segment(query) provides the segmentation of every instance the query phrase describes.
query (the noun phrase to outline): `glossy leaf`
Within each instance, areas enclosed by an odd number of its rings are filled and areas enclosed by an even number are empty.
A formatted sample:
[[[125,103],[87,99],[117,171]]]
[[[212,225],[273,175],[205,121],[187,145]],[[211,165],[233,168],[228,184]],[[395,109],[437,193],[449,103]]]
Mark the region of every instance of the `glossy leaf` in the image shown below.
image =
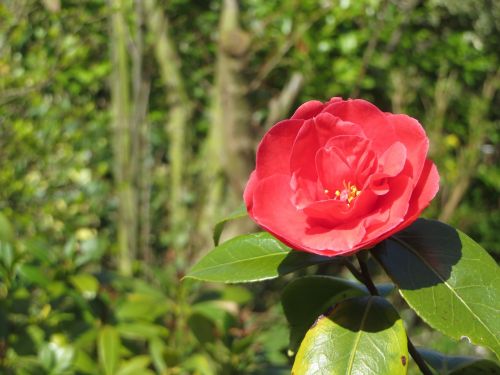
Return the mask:
[[[218,222],[217,223],[214,228],[213,235],[213,239],[215,246],[219,245],[220,238],[225,226],[227,222],[237,219],[242,218],[247,216],[247,211],[245,205],[242,205],[239,207],[229,215],[223,219]]]
[[[442,375],[469,375],[492,374],[500,374],[500,366],[496,362],[480,358],[460,356],[447,356],[438,352],[421,348],[419,348],[418,351],[424,360],[435,370]]]
[[[440,222],[421,219],[381,244],[372,252],[392,279],[398,286],[404,298],[420,317],[433,327],[455,339],[466,337],[475,344],[488,346],[500,355],[500,320],[498,316],[500,309],[500,271],[498,266],[488,253],[469,237],[449,226]]]
[[[119,362],[120,347],[121,345],[119,336],[117,331],[113,327],[109,326],[104,326],[99,332],[97,346],[98,344],[98,351],[99,359],[101,367],[106,375],[115,375]]]
[[[348,299],[338,303],[332,311],[325,315],[321,316],[307,333],[297,353],[292,371],[292,375],[315,374],[348,375],[354,374],[372,375],[398,375],[407,373],[408,361],[407,341],[406,334],[402,321],[390,303],[381,297],[367,296]]]
[[[315,275],[296,279],[290,282],[284,290],[281,300],[284,312],[290,326],[290,344],[289,349],[294,352],[297,350],[305,334],[317,318],[335,303],[347,298],[364,295],[368,294],[364,288],[359,284],[335,277]]]
[[[333,261],[330,258],[292,250],[266,232],[260,232],[236,237],[216,247],[202,258],[189,272],[186,277],[205,281],[233,283],[258,281],[275,278],[308,266]]]

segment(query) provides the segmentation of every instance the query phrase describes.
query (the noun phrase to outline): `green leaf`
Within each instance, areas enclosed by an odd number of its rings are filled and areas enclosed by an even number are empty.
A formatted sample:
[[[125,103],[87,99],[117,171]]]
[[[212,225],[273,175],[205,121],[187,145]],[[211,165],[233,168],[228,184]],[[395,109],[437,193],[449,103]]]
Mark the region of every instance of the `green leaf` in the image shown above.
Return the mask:
[[[260,232],[236,237],[216,247],[202,258],[185,277],[205,281],[235,283],[242,282],[251,282],[274,278],[311,265],[328,262],[332,262],[332,258],[292,250],[266,232]]]
[[[199,342],[203,344],[215,342],[216,336],[218,336],[217,329],[215,322],[208,317],[200,313],[192,313],[189,317],[187,322],[191,331]]]
[[[77,274],[69,279],[76,289],[81,293],[84,298],[89,299],[93,299],[96,295],[99,287],[99,283],[97,279],[93,275],[89,274]]]
[[[296,375],[309,374],[315,374],[348,375],[352,374],[375,375],[398,375],[407,373],[408,354],[406,333],[401,319],[390,303],[381,297],[368,296],[349,299],[339,302],[329,314],[320,317],[306,335],[295,358],[292,374]]]
[[[11,225],[9,221],[6,216],[2,213],[0,211],[0,241],[9,243],[12,242],[13,238],[13,230]]]
[[[159,298],[153,295],[140,293],[131,293],[125,297],[127,298],[119,302],[116,311],[116,316],[119,321],[128,321],[143,320],[152,321],[165,313],[170,308],[166,298]]]
[[[169,332],[167,328],[159,325],[147,322],[135,322],[133,323],[121,323],[116,326],[116,328],[121,337],[129,339],[139,340],[143,340],[152,339],[158,337],[168,337]]]
[[[208,301],[204,302],[200,302],[193,305],[192,308],[193,313],[197,313],[201,314],[215,323],[218,329],[223,332],[227,331],[232,326],[236,325],[237,305],[234,303],[222,301]]]
[[[124,361],[115,375],[133,375],[140,374],[144,375],[152,373],[148,368],[151,361],[148,355],[141,355],[143,356],[138,356],[131,359],[125,362]]]
[[[445,224],[435,221],[421,219],[406,229],[385,241],[372,251],[374,255],[399,288],[403,297],[419,316],[431,326],[457,340],[466,337],[475,344],[488,346],[500,355],[500,320],[497,315],[500,310],[500,276],[499,267],[486,251],[466,235]]]
[[[9,272],[13,267],[16,261],[15,256],[14,250],[10,244],[1,240],[0,241],[0,268],[1,268],[9,273]]]
[[[235,302],[241,305],[245,304],[251,301],[253,297],[252,293],[249,290],[242,286],[232,285],[227,285],[222,292],[220,299],[222,300]]]
[[[310,327],[318,317],[334,304],[344,299],[356,296],[360,296],[369,294],[359,284],[335,277],[314,275],[315,276],[307,276],[293,280],[285,287],[281,300],[284,312],[290,326],[290,350],[294,352],[298,349],[300,343]]]
[[[99,359],[101,367],[106,375],[115,375],[119,362],[120,347],[121,345],[119,336],[117,331],[113,327],[109,326],[105,326],[100,329],[98,336],[98,343],[97,341]]]
[[[480,358],[457,356],[447,356],[438,352],[421,348],[416,349],[426,362],[441,375],[467,375],[490,374],[496,374],[500,373],[500,366],[493,361]]]
[[[165,373],[167,369],[167,365],[164,356],[164,354],[166,347],[165,343],[159,338],[155,338],[149,341],[149,353],[152,359],[155,368],[157,372],[161,374]]]
[[[237,219],[242,218],[247,216],[247,213],[246,206],[243,204],[239,207],[228,216],[225,218],[221,220],[215,225],[213,233],[213,239],[215,246],[219,245],[219,243],[220,237],[225,226],[227,222]]]
[[[97,368],[97,363],[94,362],[94,358],[88,354],[82,349],[78,349],[75,353],[75,359],[73,365],[74,369],[76,373],[90,373],[95,372],[96,366]]]
[[[36,266],[24,264],[19,267],[19,272],[22,277],[29,282],[40,286],[45,288],[49,284],[50,280],[47,276],[47,273],[40,268]]]
[[[181,364],[181,368],[186,371],[190,374],[205,375],[214,375],[218,374],[217,368],[211,359],[207,355],[201,354],[194,354],[188,358]]]

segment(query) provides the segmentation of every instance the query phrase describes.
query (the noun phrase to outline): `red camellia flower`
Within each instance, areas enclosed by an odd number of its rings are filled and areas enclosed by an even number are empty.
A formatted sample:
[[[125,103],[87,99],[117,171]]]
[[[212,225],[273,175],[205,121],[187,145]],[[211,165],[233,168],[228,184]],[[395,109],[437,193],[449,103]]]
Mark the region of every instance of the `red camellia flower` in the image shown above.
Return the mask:
[[[258,146],[255,169],[252,173],[245,189],[244,198],[250,217],[259,225],[288,245],[296,249],[327,256],[348,255],[365,248],[369,248],[415,221],[436,194],[439,187],[439,176],[435,165],[426,158],[429,142],[424,130],[418,121],[406,115],[381,112],[377,107],[364,100],[345,100],[334,98],[328,102],[310,101],[300,106],[290,119],[279,122],[268,131]]]

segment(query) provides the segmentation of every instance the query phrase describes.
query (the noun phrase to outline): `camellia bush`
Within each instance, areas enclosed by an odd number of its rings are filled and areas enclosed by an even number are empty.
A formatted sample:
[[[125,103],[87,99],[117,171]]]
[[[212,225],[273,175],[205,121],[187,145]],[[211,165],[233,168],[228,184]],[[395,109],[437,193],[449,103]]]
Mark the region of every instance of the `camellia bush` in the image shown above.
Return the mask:
[[[437,167],[427,157],[429,141],[423,128],[417,120],[405,115],[385,113],[366,101],[334,98],[328,102],[310,101],[299,107],[291,118],[277,123],[266,133],[257,150],[255,170],[251,174],[244,193],[245,207],[217,224],[214,233],[215,248],[203,257],[185,277],[212,282],[245,283],[275,278],[318,264],[318,274],[294,278],[283,291],[281,301],[290,329],[289,353],[295,356],[292,374],[406,374],[412,358],[423,374],[461,374],[500,373],[500,367],[494,361],[477,358],[445,356],[424,348],[414,348],[396,308],[385,297],[395,287],[407,303],[428,325],[456,340],[466,339],[500,354],[500,275],[498,266],[485,250],[465,234],[444,223],[418,218],[440,189]],[[248,214],[265,232],[242,235],[219,244],[220,235],[226,222]],[[369,257],[374,258],[393,283],[375,285],[368,266]],[[321,274],[331,263],[346,267],[357,281]]]

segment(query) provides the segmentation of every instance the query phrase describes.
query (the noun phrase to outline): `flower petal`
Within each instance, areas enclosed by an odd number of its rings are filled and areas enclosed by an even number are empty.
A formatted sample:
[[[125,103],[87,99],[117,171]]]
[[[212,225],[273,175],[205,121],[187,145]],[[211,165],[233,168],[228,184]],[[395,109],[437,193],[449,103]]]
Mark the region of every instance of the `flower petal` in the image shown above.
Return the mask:
[[[375,244],[390,236],[393,230],[399,226],[404,220],[407,214],[409,207],[409,200],[412,194],[412,184],[411,179],[407,176],[402,174],[397,177],[390,180],[389,184],[390,188],[388,193],[378,200],[379,204],[376,210],[371,213],[365,220],[367,235],[363,242],[363,246],[370,246]]]
[[[428,206],[439,190],[439,184],[440,178],[436,166],[431,160],[427,159],[426,161],[418,182],[415,187],[410,201],[410,206],[404,222],[410,221],[410,223],[417,219],[421,212]]]
[[[273,126],[266,134],[258,146],[256,158],[256,171],[259,179],[261,179],[277,173],[290,173],[290,155],[294,141],[300,129],[303,124],[303,120],[284,120]]]
[[[379,165],[380,171],[388,177],[392,177],[398,175],[402,171],[405,164],[406,163],[407,149],[403,143],[399,142],[394,142],[379,158]]]
[[[249,215],[253,215],[253,208],[252,210],[253,202],[254,191],[258,181],[256,171],[254,170],[250,175],[249,179],[246,185],[243,196],[245,204],[247,208]]]
[[[315,163],[318,177],[321,182],[323,187],[333,192],[340,189],[341,191],[346,181],[352,181],[354,178],[353,171],[344,158],[341,152],[336,149],[332,149],[320,148],[316,154]]]
[[[316,223],[310,225],[309,220],[302,210],[297,210],[289,200],[291,192],[289,185],[289,176],[283,175],[274,175],[259,182],[255,189],[253,204],[253,213],[252,217],[256,223],[271,233],[286,244],[294,248],[326,256],[338,255],[352,250],[366,233],[361,221],[353,221],[333,229],[320,226]]]
[[[402,142],[406,147],[409,172],[408,173],[412,178],[414,183],[416,184],[422,171],[429,146],[429,141],[421,124],[415,119],[403,114],[387,114],[387,118],[393,125],[398,141]]]
[[[364,100],[358,99],[354,100],[350,99],[345,101],[337,102],[328,105],[323,111],[330,113],[342,119],[359,125],[368,139],[372,140],[374,149],[379,155],[386,150],[388,145],[393,144],[397,139],[392,122],[388,121],[386,114],[381,111],[374,105]]]
[[[396,176],[400,174],[407,162],[406,157],[406,147],[400,142],[396,142],[386,150],[378,159],[379,171],[368,178],[367,184],[369,189],[378,195],[385,195],[389,190],[389,185],[388,178]]]
[[[304,120],[312,118],[314,116],[320,112],[324,107],[326,105],[319,101],[313,100],[314,101],[309,101],[301,105],[295,112],[291,118],[292,119],[300,119]]]
[[[362,131],[360,127],[351,123],[345,122],[328,113],[322,113],[312,119],[306,121],[299,131],[294,144],[290,158],[290,170],[294,177],[295,193],[294,203],[298,208],[302,208],[309,203],[317,198],[315,194],[317,190],[317,183],[318,175],[315,167],[316,152],[327,143],[329,139],[336,135],[363,135]]]
[[[307,217],[301,210],[297,210],[293,205],[290,200],[292,193],[289,182],[289,176],[277,174],[264,179],[260,181],[255,188],[254,193],[252,219],[259,225],[274,235],[288,245],[297,248],[301,248],[300,237],[301,239],[307,226]]]
[[[430,202],[436,195],[439,189],[439,180],[440,178],[436,167],[432,161],[426,160],[424,167],[421,174],[421,177],[412,193],[409,203],[408,210],[402,222],[395,227],[389,230],[377,239],[374,243],[379,242],[406,228],[416,220],[424,209],[428,206]]]

